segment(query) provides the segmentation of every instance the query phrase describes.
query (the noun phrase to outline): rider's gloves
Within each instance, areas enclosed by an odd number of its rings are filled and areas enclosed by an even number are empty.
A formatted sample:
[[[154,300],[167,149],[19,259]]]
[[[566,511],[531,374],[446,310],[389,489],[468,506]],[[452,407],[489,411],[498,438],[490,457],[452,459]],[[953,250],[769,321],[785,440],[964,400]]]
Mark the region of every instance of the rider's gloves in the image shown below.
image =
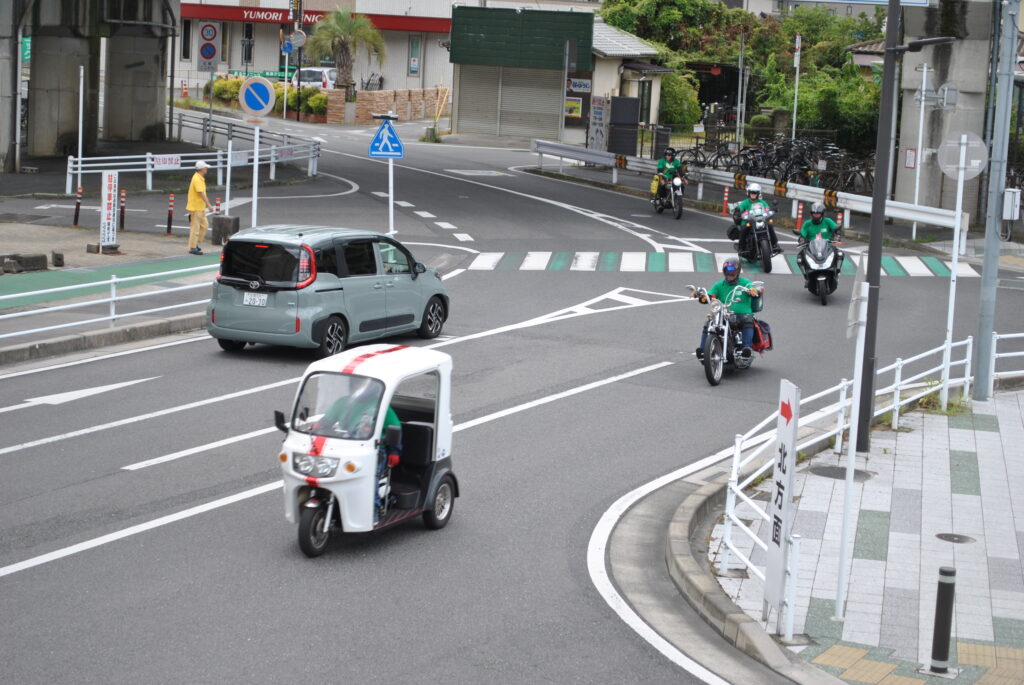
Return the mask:
[[[753,297],[757,297],[760,295],[760,291],[755,288],[751,288],[748,290],[748,294]]]
[[[399,454],[388,454],[387,459],[388,466],[392,468],[396,467],[399,463]]]

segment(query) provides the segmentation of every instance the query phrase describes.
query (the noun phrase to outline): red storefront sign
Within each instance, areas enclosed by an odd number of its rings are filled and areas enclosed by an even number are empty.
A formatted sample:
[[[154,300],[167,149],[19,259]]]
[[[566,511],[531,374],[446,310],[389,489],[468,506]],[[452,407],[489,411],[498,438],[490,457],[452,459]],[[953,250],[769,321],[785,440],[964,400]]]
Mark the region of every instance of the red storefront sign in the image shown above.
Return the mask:
[[[182,2],[181,7],[181,17],[185,19],[199,19],[259,23],[288,24],[288,9],[265,8],[199,4]],[[380,30],[391,30],[438,33],[450,33],[451,19],[440,17],[425,17],[397,15],[367,14],[374,26]],[[327,12],[308,10],[303,12],[303,24],[312,25],[319,21]]]

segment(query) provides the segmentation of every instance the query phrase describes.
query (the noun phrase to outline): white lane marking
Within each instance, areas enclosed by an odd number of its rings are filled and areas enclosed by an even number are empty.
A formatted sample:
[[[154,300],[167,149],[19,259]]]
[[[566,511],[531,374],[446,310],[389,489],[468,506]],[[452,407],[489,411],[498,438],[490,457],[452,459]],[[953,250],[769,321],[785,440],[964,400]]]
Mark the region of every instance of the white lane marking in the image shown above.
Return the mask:
[[[441,228],[450,230],[458,228],[456,226],[448,222],[440,221],[435,222],[435,224]]]
[[[200,505],[102,536],[0,568],[0,578],[9,575],[54,561],[172,523],[192,517],[218,508],[281,488],[283,481],[277,481]]]
[[[668,268],[670,272],[694,272],[694,265],[693,254],[686,252],[672,252],[668,254]]]
[[[417,242],[403,241],[403,244],[408,245],[429,246],[450,249],[454,249],[461,250],[475,254],[479,254],[479,251],[468,247],[457,245],[451,245],[432,243]]]
[[[388,193],[387,192],[379,191],[373,191],[372,194],[379,197],[384,197],[384,198],[388,197]]]
[[[930,269],[916,257],[912,256],[896,256],[896,261],[903,267],[907,274],[913,277],[930,277],[934,276]]]
[[[973,269],[971,265],[963,261],[957,261],[957,277],[980,277],[980,275]],[[952,261],[946,261],[945,264],[952,272],[953,265]]]
[[[240,501],[280,489],[284,482],[280,480],[216,500],[102,536],[0,568],[0,577],[35,567],[178,521]],[[674,363],[666,361],[621,374],[531,401],[453,426],[453,432],[457,432],[536,407],[667,366]],[[241,439],[252,437],[257,433],[270,432],[277,429],[272,428],[237,437]],[[196,450],[215,448],[219,443],[212,443]]]
[[[593,584],[605,601],[624,623],[667,658],[674,663],[710,685],[729,685],[729,683],[683,653],[654,630],[643,618],[639,616],[617,590],[609,575],[606,563],[609,541],[614,529],[624,514],[637,502],[656,490],[731,456],[732,448],[727,449],[677,470],[648,483],[622,496],[602,515],[589,540],[587,552],[587,567]]]
[[[470,242],[474,241],[472,237],[468,234],[460,233],[452,233],[453,236],[460,241],[465,242]]]
[[[456,276],[460,274],[466,270],[459,268],[461,269],[456,269],[446,274],[442,275],[441,280],[447,280]]]
[[[172,229],[180,229],[184,231],[189,231],[191,227],[188,225],[172,225]],[[155,227],[162,228],[166,229],[166,223],[159,223],[154,225]]]
[[[497,253],[480,253],[469,266],[469,270],[493,270],[502,257],[504,253],[499,252]]]
[[[244,440],[274,432],[277,428],[273,426],[268,428],[258,430],[213,442],[143,461],[121,467],[122,470],[136,470],[167,462],[227,445],[231,445]]]
[[[128,381],[102,386],[88,388],[27,399],[21,404],[0,408],[0,413],[16,410],[38,405],[57,405],[115,390],[158,378],[159,376]]]
[[[550,251],[539,251],[537,252],[528,252],[525,257],[520,267],[520,270],[545,270],[552,255]]]
[[[248,389],[172,407],[87,428],[7,447],[0,449],[0,455],[51,443],[70,438],[78,437],[154,418],[213,404],[219,402],[240,397],[291,384],[297,383],[302,377],[293,378]]]
[[[52,370],[124,356],[194,342],[212,340],[205,332],[201,335],[182,340],[165,343],[93,357],[32,369],[0,375],[0,380]]]
[[[405,201],[396,200],[393,204],[406,208],[415,206],[415,205],[409,202]]]
[[[715,271],[720,272],[725,259],[732,258],[737,258],[737,255],[734,253],[714,253],[716,268],[715,266]]]
[[[436,215],[426,211],[421,210],[417,210],[413,213],[423,218],[436,218]]]
[[[599,252],[575,252],[568,270],[573,271],[595,271],[599,260]]]
[[[623,252],[621,256],[620,265],[620,271],[627,272],[641,272],[646,271],[646,257],[647,253],[643,252]]]
[[[788,262],[783,254],[772,256],[771,260],[773,273],[792,273]]]

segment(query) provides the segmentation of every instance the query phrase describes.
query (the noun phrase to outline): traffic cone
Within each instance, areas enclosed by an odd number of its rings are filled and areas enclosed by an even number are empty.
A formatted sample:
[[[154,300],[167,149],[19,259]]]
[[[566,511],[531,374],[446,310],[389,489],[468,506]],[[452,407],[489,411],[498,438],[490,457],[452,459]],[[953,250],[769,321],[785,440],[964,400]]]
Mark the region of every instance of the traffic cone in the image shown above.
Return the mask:
[[[182,81],[181,96],[183,98],[189,98],[188,86],[187,85],[187,80],[183,79]]]

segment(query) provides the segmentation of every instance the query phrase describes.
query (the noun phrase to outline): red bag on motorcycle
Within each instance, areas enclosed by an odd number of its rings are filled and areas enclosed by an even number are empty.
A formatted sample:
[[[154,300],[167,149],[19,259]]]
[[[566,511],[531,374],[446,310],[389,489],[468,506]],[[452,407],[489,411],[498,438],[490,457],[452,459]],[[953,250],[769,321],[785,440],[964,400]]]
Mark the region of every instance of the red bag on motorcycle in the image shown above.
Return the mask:
[[[756,352],[760,352],[773,349],[773,345],[770,327],[767,322],[754,318],[754,343],[751,349]]]

